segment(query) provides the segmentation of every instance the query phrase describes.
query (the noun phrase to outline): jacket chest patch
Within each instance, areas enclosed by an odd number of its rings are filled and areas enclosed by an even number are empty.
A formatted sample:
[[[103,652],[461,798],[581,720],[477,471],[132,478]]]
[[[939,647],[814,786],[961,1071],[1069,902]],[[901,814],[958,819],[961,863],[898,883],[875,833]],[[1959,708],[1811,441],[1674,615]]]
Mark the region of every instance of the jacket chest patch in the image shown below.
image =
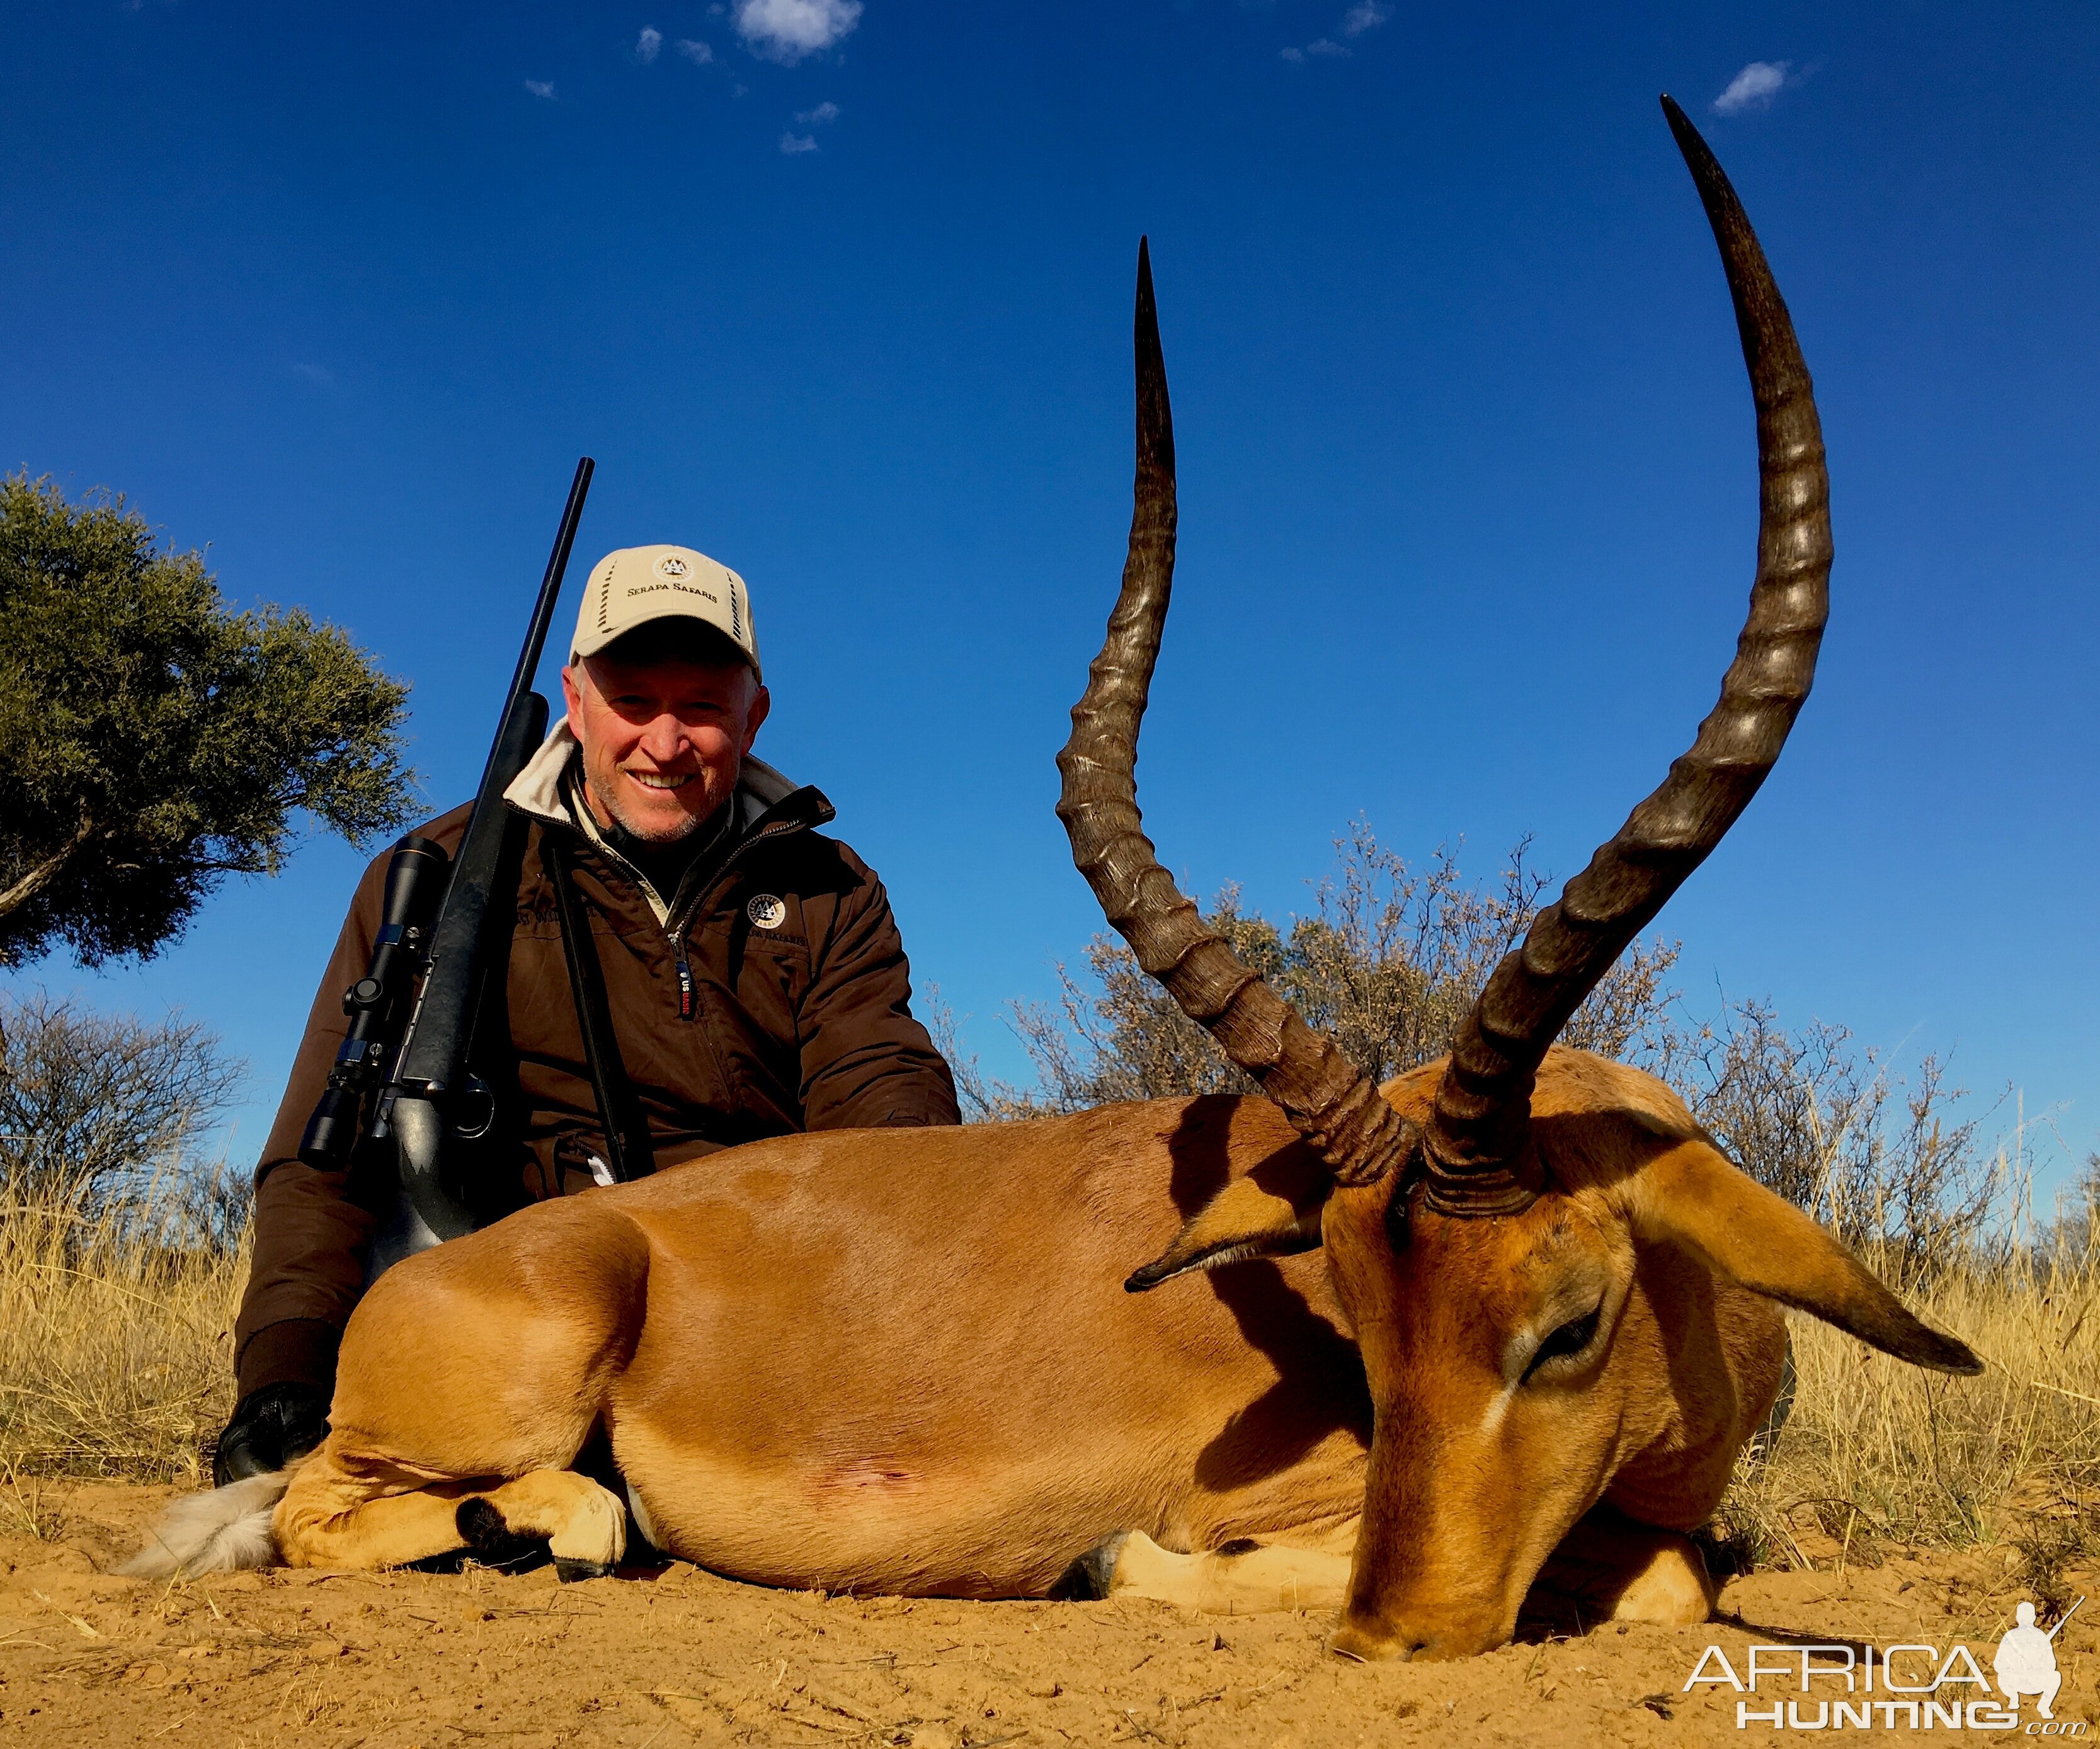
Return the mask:
[[[784,901],[779,896],[766,892],[752,895],[746,906],[746,914],[752,924],[757,928],[770,932],[779,928],[787,919],[788,909]]]

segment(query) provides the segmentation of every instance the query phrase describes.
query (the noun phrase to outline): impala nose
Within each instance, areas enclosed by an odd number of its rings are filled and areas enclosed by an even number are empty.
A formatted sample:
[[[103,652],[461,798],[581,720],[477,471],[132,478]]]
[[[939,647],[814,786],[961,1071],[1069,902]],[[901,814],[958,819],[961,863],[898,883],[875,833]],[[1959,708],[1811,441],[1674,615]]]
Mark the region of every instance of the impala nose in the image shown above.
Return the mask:
[[[1341,1622],[1326,1642],[1329,1652],[1358,1662],[1394,1660],[1431,1662],[1467,1657],[1492,1647],[1507,1638],[1476,1621],[1443,1622],[1433,1627],[1428,1621],[1383,1617],[1367,1610],[1345,1609]]]
[[[1436,1657],[1435,1637],[1406,1631],[1370,1616],[1348,1615],[1326,1641],[1329,1652],[1359,1663],[1393,1659],[1405,1661],[1419,1657]]]

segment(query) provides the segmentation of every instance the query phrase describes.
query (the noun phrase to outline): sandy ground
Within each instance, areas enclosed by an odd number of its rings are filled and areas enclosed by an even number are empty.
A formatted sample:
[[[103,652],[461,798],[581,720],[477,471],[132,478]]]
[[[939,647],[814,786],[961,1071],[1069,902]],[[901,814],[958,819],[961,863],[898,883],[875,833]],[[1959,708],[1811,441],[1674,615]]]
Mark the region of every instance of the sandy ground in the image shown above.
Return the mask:
[[[1322,1651],[1328,1619],[1313,1614],[1205,1618],[1149,1602],[963,1604],[773,1592],[727,1582],[682,1563],[563,1587],[550,1571],[328,1575],[271,1571],[170,1587],[106,1577],[102,1569],[132,1551],[165,1489],[53,1486],[21,1496],[0,1540],[0,1742],[28,1745],[320,1743],[338,1749],[449,1749],[452,1744],[679,1746],[692,1744],[975,1746],[1124,1742],[1299,1746],[1509,1742],[1639,1744],[1758,1740],[1773,1728],[1737,1729],[1732,1692],[1683,1688],[1710,1641],[1742,1670],[1748,1645],[1796,1638],[1970,1642],[1984,1667],[2020,1596],[2011,1553],[1851,1570],[1747,1575],[1730,1583],[1709,1629],[1610,1628],[1575,1639],[1537,1634],[1491,1655],[1457,1664],[1356,1666]],[[2100,1717],[2100,1608],[2088,1606],[2059,1638],[2059,1720]],[[1952,1734],[1899,1726],[1845,1734],[1930,1742]]]

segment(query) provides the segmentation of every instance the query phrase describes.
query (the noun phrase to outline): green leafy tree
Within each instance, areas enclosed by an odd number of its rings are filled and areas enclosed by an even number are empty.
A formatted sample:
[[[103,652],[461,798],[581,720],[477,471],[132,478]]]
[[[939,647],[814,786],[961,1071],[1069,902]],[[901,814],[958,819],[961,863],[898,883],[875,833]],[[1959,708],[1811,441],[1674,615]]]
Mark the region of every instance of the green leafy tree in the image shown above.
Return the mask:
[[[149,955],[175,936],[224,875],[278,873],[295,838],[294,813],[303,813],[355,844],[404,824],[411,809],[401,738],[406,687],[385,676],[344,632],[295,609],[231,610],[198,553],[161,549],[146,522],[120,498],[97,493],[72,504],[53,483],[20,474],[0,479],[0,964],[23,964],[62,943],[86,965],[114,955]]]

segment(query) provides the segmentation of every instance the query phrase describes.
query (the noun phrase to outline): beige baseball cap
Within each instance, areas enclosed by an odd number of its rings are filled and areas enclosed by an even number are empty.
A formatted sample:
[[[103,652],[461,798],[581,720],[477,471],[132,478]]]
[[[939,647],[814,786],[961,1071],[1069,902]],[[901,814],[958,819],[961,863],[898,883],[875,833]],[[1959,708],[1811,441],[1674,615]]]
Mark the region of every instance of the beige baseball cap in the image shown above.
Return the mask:
[[[591,571],[571,645],[572,658],[589,657],[636,628],[661,619],[690,618],[722,632],[762,678],[747,586],[737,573],[692,548],[674,545],[651,545],[616,550],[599,561]]]

